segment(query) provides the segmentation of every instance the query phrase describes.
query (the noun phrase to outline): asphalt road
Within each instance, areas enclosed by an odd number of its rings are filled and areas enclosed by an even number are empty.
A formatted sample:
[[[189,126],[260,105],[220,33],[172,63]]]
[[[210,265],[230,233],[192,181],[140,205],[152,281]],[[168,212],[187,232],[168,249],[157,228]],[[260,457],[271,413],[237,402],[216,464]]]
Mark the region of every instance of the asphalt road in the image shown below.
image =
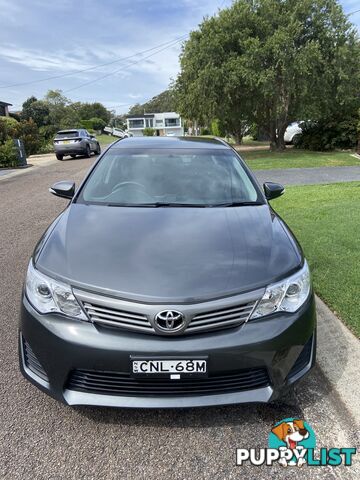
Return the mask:
[[[35,170],[30,169],[19,176],[1,180],[0,185],[0,479],[141,479],[228,479],[232,478],[261,479],[275,478],[288,479],[293,475],[305,479],[320,478],[331,479],[360,478],[358,464],[352,467],[308,467],[292,470],[278,466],[268,467],[235,467],[235,448],[240,447],[266,447],[268,435],[274,423],[282,418],[295,416],[305,419],[314,429],[319,447],[353,447],[359,444],[354,420],[318,366],[304,381],[286,403],[269,405],[251,405],[185,410],[118,410],[114,409],[70,408],[58,403],[41,392],[22,378],[18,368],[17,349],[17,327],[21,290],[27,263],[36,242],[49,223],[66,206],[66,201],[52,196],[48,192],[48,187],[57,180],[73,179],[79,182],[94,159],[77,159],[52,164]],[[341,376],[341,360],[338,367]]]

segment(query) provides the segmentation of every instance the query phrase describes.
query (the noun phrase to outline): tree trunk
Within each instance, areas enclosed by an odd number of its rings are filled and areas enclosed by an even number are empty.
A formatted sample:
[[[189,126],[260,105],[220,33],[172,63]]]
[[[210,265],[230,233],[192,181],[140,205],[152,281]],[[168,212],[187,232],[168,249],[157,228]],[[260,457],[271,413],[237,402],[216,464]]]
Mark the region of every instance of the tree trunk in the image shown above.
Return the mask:
[[[278,129],[276,129],[275,125],[272,125],[270,129],[271,134],[270,135],[270,150],[273,151],[284,151],[285,149],[285,144],[284,135],[287,127],[287,123],[285,123]]]
[[[269,129],[270,143],[270,150],[272,151],[276,151],[277,149],[277,140],[276,125],[274,121],[271,121]]]
[[[242,133],[238,132],[237,132],[233,134],[236,144],[240,145],[242,143],[243,135]]]

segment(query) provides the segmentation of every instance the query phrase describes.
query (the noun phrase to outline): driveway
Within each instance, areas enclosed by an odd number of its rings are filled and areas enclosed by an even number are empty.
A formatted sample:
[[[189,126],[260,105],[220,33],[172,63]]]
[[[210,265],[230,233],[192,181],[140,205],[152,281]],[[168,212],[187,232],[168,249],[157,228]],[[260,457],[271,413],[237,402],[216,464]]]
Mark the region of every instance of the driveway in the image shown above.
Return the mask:
[[[255,170],[253,171],[261,184],[267,181],[271,181],[280,183],[284,185],[324,184],[341,182],[360,181],[360,166],[345,166],[343,167],[330,167],[308,168],[295,168],[285,169],[263,170]]]
[[[1,231],[0,254],[0,386],[0,478],[12,480],[21,479],[118,479],[122,478],[173,479],[247,479],[290,478],[288,469],[279,466],[267,467],[235,467],[235,448],[266,447],[268,435],[274,423],[286,417],[302,417],[315,429],[318,447],[352,447],[359,444],[357,421],[323,369],[317,366],[285,403],[266,405],[250,405],[184,410],[127,410],[80,408],[69,408],[48,397],[22,378],[19,372],[17,354],[17,325],[22,284],[28,260],[36,242],[49,223],[66,205],[66,201],[48,194],[48,187],[57,180],[72,179],[79,183],[94,159],[79,159],[71,161],[52,163],[37,169],[29,169],[21,175],[0,181],[0,219]],[[290,471],[298,478],[354,479],[360,477],[359,464],[352,467],[306,467]],[[335,329],[333,334],[339,353],[333,363],[332,374],[336,380],[342,378],[349,362],[349,343],[345,331]],[[326,310],[319,327],[319,337],[323,340],[327,326]],[[321,358],[327,342],[322,340],[319,353]]]

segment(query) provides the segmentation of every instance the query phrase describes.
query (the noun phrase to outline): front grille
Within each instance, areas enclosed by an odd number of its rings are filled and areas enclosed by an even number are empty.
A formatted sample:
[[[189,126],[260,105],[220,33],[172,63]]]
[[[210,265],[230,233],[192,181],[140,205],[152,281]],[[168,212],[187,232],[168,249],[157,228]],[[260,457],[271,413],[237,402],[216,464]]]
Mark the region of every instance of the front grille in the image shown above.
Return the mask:
[[[312,335],[310,338],[304,346],[300,354],[294,364],[288,375],[289,378],[293,377],[306,367],[309,363],[312,349],[313,337]]]
[[[201,379],[197,378],[192,379],[188,378],[179,380],[161,379],[136,379],[125,373],[106,371],[75,370],[71,373],[66,386],[67,389],[93,394],[125,396],[180,396],[205,395],[237,392],[265,387],[270,384],[268,374],[266,368],[255,368],[229,373],[225,375],[212,375],[207,378]]]
[[[30,346],[22,337],[22,341],[24,357],[25,366],[33,373],[45,381],[48,382],[48,377],[44,369],[35,355]]]
[[[143,314],[139,312],[129,311],[108,306],[104,302],[97,304],[94,302],[83,301],[83,306],[91,321],[97,324],[109,327],[115,327],[147,333],[155,334],[156,332],[152,324],[149,319],[149,315]],[[246,322],[250,315],[257,301],[253,301],[248,303],[229,306],[221,309],[205,311],[192,316],[184,333],[185,334],[199,333],[214,330],[224,329],[239,326]]]
[[[85,302],[83,305],[87,314],[93,322],[112,327],[118,327],[150,333],[154,333],[154,330],[147,317],[147,316],[141,314],[110,308],[103,305],[96,305],[92,303]]]
[[[244,305],[238,305],[234,307],[202,313],[194,316],[187,328],[187,333],[193,333],[200,331],[217,329],[238,326],[246,322],[250,315],[254,307],[256,302],[251,302]]]

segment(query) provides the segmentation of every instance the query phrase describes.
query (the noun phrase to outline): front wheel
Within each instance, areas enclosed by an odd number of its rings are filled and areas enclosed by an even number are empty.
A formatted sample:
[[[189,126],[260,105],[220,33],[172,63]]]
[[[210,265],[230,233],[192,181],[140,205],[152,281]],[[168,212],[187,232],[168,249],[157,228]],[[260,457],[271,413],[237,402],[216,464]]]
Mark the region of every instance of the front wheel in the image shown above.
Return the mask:
[[[76,154],[71,154],[71,156],[70,154],[71,158],[74,158],[72,159],[76,158]]]
[[[58,154],[57,152],[56,157],[57,159],[61,161],[62,160],[63,160],[64,155],[62,154]]]
[[[101,149],[100,144],[97,144],[97,149],[96,147],[95,153],[96,155],[100,155],[101,153]]]

